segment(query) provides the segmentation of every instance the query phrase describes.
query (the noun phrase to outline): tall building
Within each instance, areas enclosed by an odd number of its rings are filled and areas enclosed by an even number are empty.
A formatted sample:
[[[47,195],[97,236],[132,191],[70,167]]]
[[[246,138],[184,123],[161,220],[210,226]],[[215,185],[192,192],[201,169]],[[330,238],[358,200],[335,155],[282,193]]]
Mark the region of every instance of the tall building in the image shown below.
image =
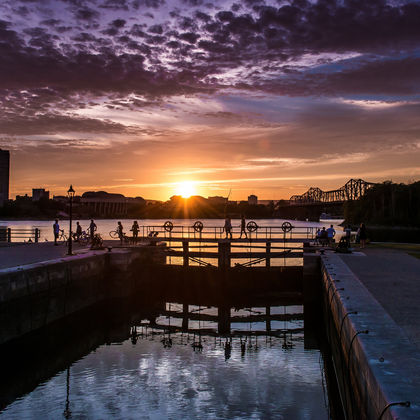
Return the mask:
[[[4,202],[9,199],[9,184],[10,162],[10,155],[9,151],[0,149],[0,206],[3,206]]]
[[[251,205],[257,205],[258,203],[258,197],[254,195],[249,195],[248,198],[248,204]]]
[[[42,188],[38,188],[40,189],[32,189],[32,201],[38,201],[41,199],[49,199],[50,192]]]

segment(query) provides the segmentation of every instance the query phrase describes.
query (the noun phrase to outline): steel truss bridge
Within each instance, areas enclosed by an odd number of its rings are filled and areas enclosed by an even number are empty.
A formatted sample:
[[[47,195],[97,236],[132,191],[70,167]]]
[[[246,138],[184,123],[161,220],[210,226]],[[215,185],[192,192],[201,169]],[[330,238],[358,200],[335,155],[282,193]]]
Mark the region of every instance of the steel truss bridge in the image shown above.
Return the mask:
[[[369,189],[376,184],[369,182],[367,182],[361,179],[350,179],[345,185],[338,189],[329,191],[324,191],[317,187],[311,187],[308,191],[301,195],[293,195],[289,200],[291,205],[324,203],[340,203],[346,201],[356,200],[363,196],[368,189]]]

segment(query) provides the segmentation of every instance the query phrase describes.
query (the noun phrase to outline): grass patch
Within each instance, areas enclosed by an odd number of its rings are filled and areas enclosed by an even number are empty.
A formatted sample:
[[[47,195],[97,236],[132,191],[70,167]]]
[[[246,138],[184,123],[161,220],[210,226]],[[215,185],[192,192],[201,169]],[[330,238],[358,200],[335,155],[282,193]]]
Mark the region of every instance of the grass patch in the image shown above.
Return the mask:
[[[380,248],[393,249],[411,251],[419,251],[420,253],[420,244],[416,244],[398,243],[386,243],[380,242],[382,243],[372,243],[368,244],[369,248]]]
[[[420,253],[410,252],[408,252],[408,254],[418,259],[420,259]]]

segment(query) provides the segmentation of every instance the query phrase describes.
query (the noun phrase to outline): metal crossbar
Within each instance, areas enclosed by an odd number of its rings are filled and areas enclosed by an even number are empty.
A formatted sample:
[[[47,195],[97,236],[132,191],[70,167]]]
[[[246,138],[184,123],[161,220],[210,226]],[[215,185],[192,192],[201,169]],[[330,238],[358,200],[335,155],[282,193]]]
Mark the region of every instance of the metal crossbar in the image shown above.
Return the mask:
[[[199,264],[200,265],[209,266],[213,266],[213,265],[200,259],[195,257],[189,256],[189,259],[194,262]]]
[[[306,240],[311,240],[315,239],[318,226],[291,226],[291,231],[285,231],[283,226],[258,226],[255,232],[247,232],[247,238],[240,238],[240,227],[233,227],[231,231],[235,242],[242,242],[246,243],[258,240],[272,240],[276,242],[282,241],[295,242]],[[202,231],[196,231],[193,226],[180,226],[172,225],[171,230],[165,229],[164,225],[151,225],[149,226],[142,226],[143,236],[146,237],[152,232],[157,233],[157,238],[169,241],[180,241],[183,239],[189,239],[199,242],[203,242],[211,240],[215,240],[226,239],[226,232],[222,226],[204,226]]]

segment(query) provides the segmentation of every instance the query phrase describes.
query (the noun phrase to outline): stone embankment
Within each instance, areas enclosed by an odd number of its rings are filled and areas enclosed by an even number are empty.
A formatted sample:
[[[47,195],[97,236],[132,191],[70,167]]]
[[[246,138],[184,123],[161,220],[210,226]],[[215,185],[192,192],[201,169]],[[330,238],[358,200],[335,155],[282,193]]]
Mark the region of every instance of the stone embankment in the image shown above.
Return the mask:
[[[132,292],[132,288],[139,285],[142,281],[139,268],[145,261],[149,263],[155,260],[164,261],[165,256],[159,252],[159,247],[140,247],[128,249],[118,249],[98,251],[88,251],[76,255],[63,257],[45,261],[0,269],[0,325],[1,329],[0,344],[35,330],[106,299],[127,296]]]
[[[374,295],[383,295],[382,289],[387,287],[386,277],[377,278],[376,287],[371,286],[368,291],[364,284],[368,277],[381,277],[381,267],[374,266],[365,253],[360,253],[344,256],[332,252],[320,256],[324,307],[327,332],[330,342],[343,405],[351,418],[364,419],[420,419],[420,352],[417,346],[377,300]],[[361,271],[360,278],[349,268],[350,264],[355,271],[359,264],[366,264],[366,269]],[[407,267],[401,266],[400,273],[403,279],[408,276]],[[398,305],[404,305],[404,297]],[[399,268],[394,263],[394,271]],[[405,301],[409,300],[411,296],[406,296]]]

